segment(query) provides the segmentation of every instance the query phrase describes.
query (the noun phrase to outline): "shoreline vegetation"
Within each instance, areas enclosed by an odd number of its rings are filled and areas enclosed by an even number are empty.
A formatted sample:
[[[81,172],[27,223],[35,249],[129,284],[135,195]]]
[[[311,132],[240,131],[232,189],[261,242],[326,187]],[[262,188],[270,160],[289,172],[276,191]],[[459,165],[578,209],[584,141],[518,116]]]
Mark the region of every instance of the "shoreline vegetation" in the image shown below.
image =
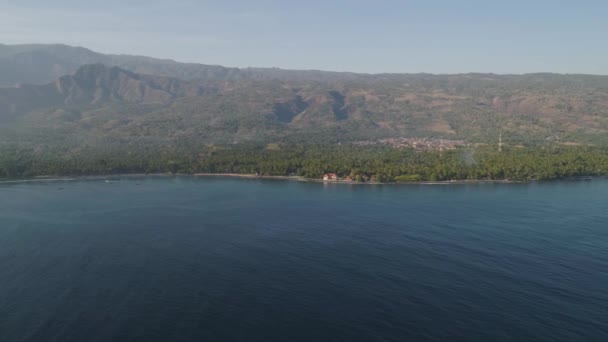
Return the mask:
[[[608,147],[566,147],[546,146],[527,148],[504,147],[501,152],[490,146],[473,148],[458,148],[446,151],[419,151],[378,146],[328,145],[280,145],[269,149],[265,146],[234,145],[230,146],[208,146],[169,150],[155,149],[84,147],[77,153],[67,153],[61,150],[53,151],[40,151],[16,148],[0,150],[0,181],[26,180],[52,178],[114,177],[122,175],[173,175],[216,176],[267,179],[283,179],[303,181],[351,184],[448,184],[471,183],[509,183],[571,179],[600,176],[608,176]]]
[[[604,176],[587,176],[571,177],[547,180],[535,180],[535,179],[523,181],[515,180],[485,180],[481,179],[477,180],[468,179],[462,180],[426,181],[392,182],[362,182],[338,180],[328,180],[308,178],[297,176],[279,176],[248,174],[226,173],[202,173],[190,174],[154,173],[152,174],[118,174],[96,175],[67,177],[53,176],[37,176],[32,178],[18,179],[0,179],[0,184],[11,184],[45,182],[59,182],[89,180],[97,180],[110,182],[112,183],[119,182],[121,178],[173,177],[216,178],[235,178],[265,180],[279,180],[331,184],[356,185],[439,185],[494,184],[527,184],[537,182],[576,181],[587,181],[598,178],[604,178]]]
[[[195,177],[228,177],[252,179],[264,179],[287,180],[321,183],[336,184],[365,185],[391,185],[414,184],[436,185],[449,184],[467,184],[490,183],[527,183],[524,181],[500,180],[457,180],[435,181],[419,181],[397,182],[383,182],[371,181],[363,182],[339,180],[327,180],[301,177],[299,176],[271,176],[251,174],[241,174],[229,173],[225,174],[219,173],[198,173],[191,175]],[[535,180],[530,180],[529,182],[537,181]]]

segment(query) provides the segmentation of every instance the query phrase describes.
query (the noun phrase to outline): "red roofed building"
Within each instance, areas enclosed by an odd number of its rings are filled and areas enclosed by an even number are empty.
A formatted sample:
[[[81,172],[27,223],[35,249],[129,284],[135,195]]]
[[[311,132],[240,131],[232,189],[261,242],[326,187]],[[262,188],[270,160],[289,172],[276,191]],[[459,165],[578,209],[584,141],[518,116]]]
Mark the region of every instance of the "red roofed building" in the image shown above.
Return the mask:
[[[335,173],[327,173],[323,175],[323,180],[326,181],[337,181],[338,179],[337,174]]]

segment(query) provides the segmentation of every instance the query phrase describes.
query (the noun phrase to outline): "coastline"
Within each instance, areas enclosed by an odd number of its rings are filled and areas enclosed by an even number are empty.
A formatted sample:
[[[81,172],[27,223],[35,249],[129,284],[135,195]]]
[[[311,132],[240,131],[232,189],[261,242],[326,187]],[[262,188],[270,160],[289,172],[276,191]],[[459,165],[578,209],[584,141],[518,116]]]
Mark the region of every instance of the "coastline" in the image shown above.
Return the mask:
[[[225,173],[197,173],[192,175],[195,177],[231,177],[253,179],[266,179],[289,180],[330,184],[366,185],[417,185],[415,184],[425,185],[474,184],[482,184],[489,183],[503,184],[526,183],[535,182],[535,180],[525,181],[499,180],[459,180],[437,181],[424,181],[402,182],[366,182],[344,181],[339,180],[333,181],[318,179],[295,176],[273,176],[249,174]]]
[[[216,177],[220,178],[225,177],[233,178],[254,179],[281,180],[305,182],[329,184],[360,185],[454,185],[477,184],[528,184],[542,181],[536,180],[517,181],[513,180],[472,180],[468,179],[462,180],[432,181],[390,182],[366,182],[344,181],[339,180],[333,181],[295,176],[276,176],[249,174],[227,173],[205,173],[183,174],[159,173],[152,173],[150,174],[118,174],[79,176],[38,176],[30,178],[20,179],[0,179],[0,184],[34,183],[35,182],[56,182],[67,181],[90,180],[110,180],[120,178],[155,177],[180,177],[184,176],[197,177]],[[599,177],[587,176],[548,180],[546,182],[557,181],[580,181],[591,180]]]
[[[112,178],[125,178],[148,177],[184,176],[180,174],[160,173],[153,173],[151,174],[119,174],[99,175],[77,176],[55,176],[57,175],[49,176],[37,176],[29,178],[17,179],[0,179],[0,184],[25,183],[48,182],[76,181],[81,180],[108,180]]]

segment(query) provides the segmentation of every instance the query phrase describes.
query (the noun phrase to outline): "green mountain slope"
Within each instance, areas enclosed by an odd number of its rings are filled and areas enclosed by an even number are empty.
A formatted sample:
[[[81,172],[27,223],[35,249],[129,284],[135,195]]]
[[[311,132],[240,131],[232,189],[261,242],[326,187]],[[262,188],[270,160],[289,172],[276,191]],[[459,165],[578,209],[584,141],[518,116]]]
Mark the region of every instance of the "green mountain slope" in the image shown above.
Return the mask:
[[[514,75],[471,74],[457,75],[360,75],[354,80],[348,74],[344,79],[313,81],[296,78],[290,80],[246,78],[240,79],[200,79],[186,80],[170,77],[137,73],[113,66],[93,64],[79,67],[74,74],[60,77],[47,84],[0,88],[0,117],[2,141],[10,141],[9,134],[18,135],[21,142],[35,144],[76,136],[82,141],[110,141],[133,144],[224,144],[249,142],[262,143],[288,142],[301,143],[321,142],[332,143],[395,137],[426,137],[465,140],[471,143],[494,143],[501,131],[505,142],[512,145],[544,144],[548,141],[566,144],[606,144],[608,128],[608,77],[599,76],[546,74]]]

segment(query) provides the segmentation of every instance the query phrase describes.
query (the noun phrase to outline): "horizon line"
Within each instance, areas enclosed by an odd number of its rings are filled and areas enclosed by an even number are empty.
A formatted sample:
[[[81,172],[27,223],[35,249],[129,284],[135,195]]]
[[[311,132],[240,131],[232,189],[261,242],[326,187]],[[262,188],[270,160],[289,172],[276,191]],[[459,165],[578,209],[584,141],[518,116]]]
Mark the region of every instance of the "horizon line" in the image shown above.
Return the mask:
[[[0,46],[16,47],[19,46],[58,46],[79,49],[83,49],[93,53],[109,56],[121,56],[145,58],[181,64],[189,64],[194,65],[218,67],[230,69],[237,69],[241,70],[254,69],[278,70],[290,72],[317,72],[358,75],[365,76],[386,76],[409,75],[449,76],[468,75],[516,76],[537,75],[585,76],[604,77],[608,74],[574,73],[568,73],[549,71],[541,71],[518,73],[506,73],[475,71],[444,73],[438,73],[422,71],[418,72],[363,72],[343,70],[342,71],[321,69],[291,68],[286,68],[274,66],[229,66],[221,64],[209,64],[201,62],[182,61],[171,58],[157,57],[147,55],[123,53],[100,52],[81,45],[71,45],[64,43],[30,43],[8,44],[0,42]],[[105,63],[88,63],[81,65],[101,64]]]

